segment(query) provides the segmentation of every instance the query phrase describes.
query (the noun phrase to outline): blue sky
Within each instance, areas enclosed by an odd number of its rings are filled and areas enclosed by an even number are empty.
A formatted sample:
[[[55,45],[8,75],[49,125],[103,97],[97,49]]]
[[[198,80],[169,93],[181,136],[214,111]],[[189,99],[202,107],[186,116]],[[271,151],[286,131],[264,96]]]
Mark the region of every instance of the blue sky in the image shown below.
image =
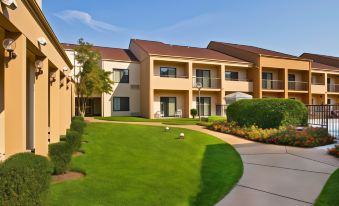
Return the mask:
[[[82,36],[87,41],[97,45],[112,47],[128,48],[130,38],[135,38],[162,41],[167,43],[201,47],[206,47],[210,40],[252,45],[275,50],[296,55],[306,52],[311,52],[339,56],[339,0],[333,0],[223,0],[114,0],[43,0],[43,11],[61,42],[74,43]]]

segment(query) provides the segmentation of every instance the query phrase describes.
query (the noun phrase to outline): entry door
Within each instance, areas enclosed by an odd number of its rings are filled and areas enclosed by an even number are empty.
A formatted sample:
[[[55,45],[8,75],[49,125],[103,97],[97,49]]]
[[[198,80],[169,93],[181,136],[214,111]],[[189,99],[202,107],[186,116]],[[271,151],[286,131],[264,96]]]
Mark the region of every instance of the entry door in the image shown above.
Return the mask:
[[[197,97],[196,100],[197,101],[198,115],[200,112],[200,116],[211,116],[211,98],[209,97],[200,97],[200,101],[199,102],[199,97]]]
[[[197,69],[196,72],[196,79],[197,77],[196,81],[197,83],[199,82],[201,83],[203,88],[209,88],[211,87],[210,74],[210,70],[205,70]]]
[[[266,89],[272,89],[273,87],[273,74],[268,72],[263,72],[262,75],[263,80],[267,80],[265,81],[263,81],[263,83],[262,87]]]
[[[164,114],[165,117],[173,117],[175,116],[176,108],[176,97],[160,97],[161,113]]]

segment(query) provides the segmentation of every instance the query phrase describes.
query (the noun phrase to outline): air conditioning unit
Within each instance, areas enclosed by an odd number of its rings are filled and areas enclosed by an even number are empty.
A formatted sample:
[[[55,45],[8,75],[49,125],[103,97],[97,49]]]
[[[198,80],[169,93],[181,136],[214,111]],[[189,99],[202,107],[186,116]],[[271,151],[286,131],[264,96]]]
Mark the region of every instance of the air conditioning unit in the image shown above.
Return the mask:
[[[7,6],[9,8],[13,10],[14,10],[18,7],[17,6],[16,0],[1,0],[1,2]]]

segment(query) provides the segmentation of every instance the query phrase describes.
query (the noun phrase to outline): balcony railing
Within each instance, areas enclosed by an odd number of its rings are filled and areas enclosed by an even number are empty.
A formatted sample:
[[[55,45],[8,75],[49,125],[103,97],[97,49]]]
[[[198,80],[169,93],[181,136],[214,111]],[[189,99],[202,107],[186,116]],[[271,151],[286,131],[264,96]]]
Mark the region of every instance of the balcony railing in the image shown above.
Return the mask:
[[[200,83],[202,86],[202,88],[212,88],[216,89],[220,88],[220,78],[216,78],[202,77],[193,77],[193,88],[197,88],[197,83]]]
[[[327,91],[330,92],[339,92],[339,84],[328,84],[327,87]]]
[[[262,89],[269,90],[282,90],[284,89],[284,85],[282,80],[271,80],[263,79],[262,82]]]
[[[164,75],[154,74],[154,76],[166,78],[188,78],[188,76],[184,76],[174,75]]]
[[[298,91],[307,91],[308,89],[308,82],[293,81],[289,81],[288,84],[288,88],[289,90]]]

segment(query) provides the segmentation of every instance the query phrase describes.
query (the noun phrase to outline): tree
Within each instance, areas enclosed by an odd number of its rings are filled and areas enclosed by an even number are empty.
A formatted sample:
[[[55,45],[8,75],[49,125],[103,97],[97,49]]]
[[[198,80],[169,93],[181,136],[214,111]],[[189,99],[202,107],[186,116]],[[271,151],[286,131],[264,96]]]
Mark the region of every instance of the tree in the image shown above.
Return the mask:
[[[75,75],[76,81],[76,91],[78,99],[78,111],[81,116],[85,116],[86,107],[89,97],[96,93],[108,93],[112,92],[112,86],[113,82],[110,78],[111,72],[104,71],[100,66],[101,61],[101,57],[100,53],[94,50],[92,44],[85,42],[83,38],[78,39],[78,45],[75,49],[75,58],[79,65],[81,65],[81,68],[76,76]]]

